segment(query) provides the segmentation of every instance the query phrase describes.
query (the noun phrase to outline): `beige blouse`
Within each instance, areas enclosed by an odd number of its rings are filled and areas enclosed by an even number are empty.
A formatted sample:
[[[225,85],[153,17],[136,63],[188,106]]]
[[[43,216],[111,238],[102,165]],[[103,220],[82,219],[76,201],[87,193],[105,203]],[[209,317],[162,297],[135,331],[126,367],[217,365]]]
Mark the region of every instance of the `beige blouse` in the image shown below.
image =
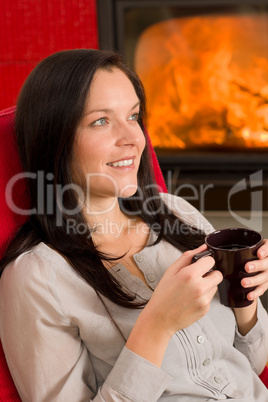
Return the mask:
[[[129,334],[141,310],[130,310],[116,305],[103,297],[106,308],[91,287],[74,272],[68,262],[44,243],[40,243],[30,251],[23,254],[6,268],[0,281],[0,334],[10,370],[22,400],[34,402],[80,402],[84,401],[105,402],[152,402],[156,401],[167,402],[177,401],[190,402],[224,400],[247,402],[268,402],[268,391],[258,377],[268,359],[268,316],[260,302],[258,306],[258,321],[254,328],[244,337],[237,332],[235,317],[231,309],[221,305],[216,295],[206,316],[192,325],[176,333],[170,340],[161,369],[126,348],[124,339],[111,320],[107,309],[126,338]],[[141,270],[150,288],[140,279],[134,276],[120,263],[112,268],[112,273],[121,284],[136,293],[140,297],[148,300],[166,270],[182,253],[162,240],[159,244],[145,248],[133,257]],[[182,199],[169,195],[163,195],[165,200],[175,212],[190,223],[210,232],[213,228],[192,206]],[[152,231],[148,245],[152,244],[154,236]]]

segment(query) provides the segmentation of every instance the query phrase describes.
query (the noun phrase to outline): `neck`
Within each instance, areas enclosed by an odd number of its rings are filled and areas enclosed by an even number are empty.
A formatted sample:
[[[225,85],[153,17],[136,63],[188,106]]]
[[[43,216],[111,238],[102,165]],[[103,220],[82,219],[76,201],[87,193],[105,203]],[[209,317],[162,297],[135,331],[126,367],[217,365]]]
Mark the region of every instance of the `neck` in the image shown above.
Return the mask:
[[[136,272],[137,268],[132,260],[132,255],[141,250],[146,246],[148,239],[150,230],[146,223],[136,216],[128,216],[121,211],[118,200],[117,198],[113,208],[107,209],[104,213],[104,209],[100,209],[98,203],[98,208],[83,211],[88,224],[92,230],[92,239],[98,250],[110,256],[122,258],[123,263],[132,273],[131,269],[135,271],[134,275],[141,275]],[[106,262],[103,263],[108,269],[115,264],[113,262]]]
[[[89,227],[93,229],[93,237],[103,238],[104,237],[111,237],[118,238],[129,226],[132,220],[120,210],[118,199],[116,198],[107,202],[107,201],[95,203],[96,204],[91,203],[90,208],[86,205],[83,209],[83,212]]]

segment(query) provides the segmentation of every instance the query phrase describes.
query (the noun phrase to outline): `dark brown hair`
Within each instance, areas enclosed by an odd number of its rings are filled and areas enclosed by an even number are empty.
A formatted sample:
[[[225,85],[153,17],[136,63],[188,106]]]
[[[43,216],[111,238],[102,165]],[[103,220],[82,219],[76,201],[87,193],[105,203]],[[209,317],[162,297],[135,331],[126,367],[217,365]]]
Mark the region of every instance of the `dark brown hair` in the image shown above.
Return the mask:
[[[88,229],[81,234],[77,231],[67,232],[67,224],[70,217],[66,211],[75,210],[77,206],[77,196],[73,190],[64,193],[64,208],[57,198],[57,185],[65,186],[73,183],[70,169],[75,132],[83,114],[85,104],[93,77],[97,70],[117,68],[124,72],[132,83],[141,104],[138,122],[142,130],[145,119],[145,97],[143,87],[137,75],[125,65],[117,53],[106,51],[83,49],[57,52],[39,63],[29,76],[22,89],[17,103],[15,125],[20,156],[24,171],[36,174],[42,171],[44,183],[43,205],[42,212],[38,211],[38,188],[36,179],[28,181],[32,209],[36,209],[36,213],[31,215],[28,221],[23,225],[10,245],[0,266],[0,270],[22,253],[30,249],[41,241],[49,245],[68,259],[73,268],[97,293],[105,296],[116,304],[130,308],[137,308],[143,304],[135,301],[135,295],[124,292],[119,284],[104,266],[103,261],[114,259],[99,252],[92,240],[90,230],[81,211],[72,214],[71,218],[75,220],[76,226],[82,224]],[[203,234],[176,218],[167,208],[160,197],[151,166],[152,166],[147,144],[142,156],[138,174],[138,187],[142,197],[133,196],[126,199],[120,199],[121,208],[128,213],[137,215],[157,233],[157,242],[164,239],[178,248],[184,249],[196,247],[204,241]],[[48,205],[48,199],[51,203],[51,188],[53,187],[52,204]],[[61,223],[56,222],[59,215]],[[187,236],[185,228],[188,227]],[[180,230],[184,224],[184,230]]]

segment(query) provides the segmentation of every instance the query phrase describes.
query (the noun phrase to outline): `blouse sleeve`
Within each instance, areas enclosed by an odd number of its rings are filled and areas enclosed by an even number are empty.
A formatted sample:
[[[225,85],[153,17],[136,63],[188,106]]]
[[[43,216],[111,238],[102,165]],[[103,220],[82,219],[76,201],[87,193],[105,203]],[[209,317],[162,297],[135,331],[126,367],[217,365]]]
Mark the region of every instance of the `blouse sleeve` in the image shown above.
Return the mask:
[[[169,209],[181,220],[189,225],[202,231],[207,235],[215,230],[211,224],[196,208],[183,198],[167,193],[162,193],[161,196],[163,200]]]
[[[21,256],[11,265],[5,269],[0,282],[0,334],[9,367],[22,401],[49,402],[84,401],[105,402],[112,401],[116,402],[129,401],[157,401],[172,378],[165,372],[124,347],[119,357],[107,378],[101,387],[97,388],[97,381],[88,351],[79,334],[79,328],[65,315],[60,302],[51,288],[52,279],[49,263],[31,252]]]
[[[258,307],[257,316],[258,320],[256,324],[249,332],[249,333],[243,336],[238,332],[238,329],[236,329],[235,343],[235,347],[247,357],[253,369],[258,375],[262,372],[264,368],[267,363],[268,355],[268,315],[262,304],[260,300],[258,300]]]

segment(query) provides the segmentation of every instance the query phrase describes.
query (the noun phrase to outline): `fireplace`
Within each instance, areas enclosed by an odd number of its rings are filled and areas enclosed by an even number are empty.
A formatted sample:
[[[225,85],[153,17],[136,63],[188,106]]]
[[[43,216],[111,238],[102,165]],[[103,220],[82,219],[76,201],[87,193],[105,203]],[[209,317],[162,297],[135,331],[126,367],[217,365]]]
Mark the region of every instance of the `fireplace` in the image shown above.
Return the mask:
[[[100,48],[117,49],[122,54],[129,65],[136,70],[144,85],[148,104],[148,117],[147,126],[163,172],[170,191],[175,192],[179,185],[181,191],[179,195],[191,198],[192,189],[187,188],[188,182],[199,190],[206,188],[206,198],[202,205],[192,195],[192,203],[200,209],[226,211],[230,206],[228,195],[236,183],[245,179],[251,188],[260,184],[260,180],[254,183],[254,178],[259,177],[256,172],[260,171],[263,196],[262,208],[267,209],[268,140],[268,0],[167,0],[163,1],[151,0],[98,0],[98,4]],[[240,197],[233,197],[232,208],[246,211],[251,208],[251,190],[240,191]]]

